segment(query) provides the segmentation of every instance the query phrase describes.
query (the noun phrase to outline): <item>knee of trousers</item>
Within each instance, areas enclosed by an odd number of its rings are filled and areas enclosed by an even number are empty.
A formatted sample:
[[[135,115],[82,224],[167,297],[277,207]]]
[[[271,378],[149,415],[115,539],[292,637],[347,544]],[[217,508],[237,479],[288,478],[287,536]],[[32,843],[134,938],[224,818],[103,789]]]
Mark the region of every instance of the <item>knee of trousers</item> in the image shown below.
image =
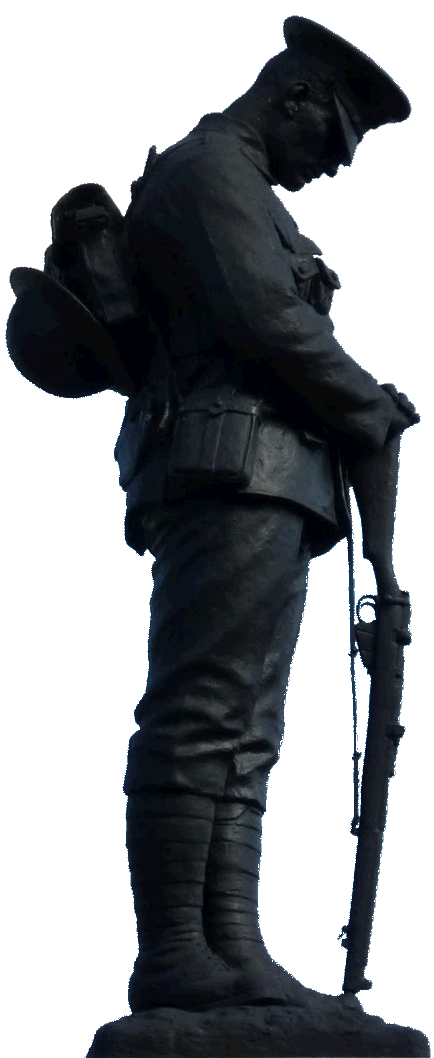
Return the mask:
[[[140,728],[130,740],[125,789],[127,793],[158,786],[222,797],[228,781],[235,798],[263,804],[263,796],[258,796],[258,791],[264,788],[269,772],[278,759],[283,732],[285,696],[295,633],[285,620],[280,633],[253,658],[237,656],[225,661],[202,657],[196,665],[187,667],[187,671],[159,672],[157,677],[151,666],[147,690],[136,710],[135,716]],[[300,613],[296,622],[298,632]]]
[[[258,687],[251,687],[237,702],[237,695],[226,687],[227,703],[217,708],[216,697],[211,695],[205,698],[192,694],[176,700],[161,701],[159,710],[153,702],[147,712],[145,695],[140,706],[140,729],[130,738],[127,770],[124,789],[127,794],[157,787],[208,795],[221,800],[230,789],[230,799],[241,800],[265,807],[265,790],[269,772],[278,758],[282,733],[284,694],[278,693],[279,702],[270,701],[270,695],[260,695]]]
[[[162,708],[159,722],[157,717],[144,718],[139,730],[130,738],[127,769],[124,787],[127,794],[154,787],[204,794],[218,799],[223,795],[229,767],[240,738],[242,727],[241,723],[227,730],[218,722],[207,722],[196,713],[192,715],[187,708],[174,715],[172,710],[170,723],[166,711]],[[209,713],[209,702],[204,711]]]
[[[242,651],[207,652],[198,648],[194,661],[185,658],[182,666],[179,656],[172,665],[167,657],[158,664],[150,664],[147,689],[135,712],[135,718],[140,728],[131,738],[127,774],[127,786],[141,784],[154,785],[157,778],[162,785],[206,792],[219,797],[223,793],[228,769],[249,727],[260,688],[260,671],[257,659],[242,656]]]

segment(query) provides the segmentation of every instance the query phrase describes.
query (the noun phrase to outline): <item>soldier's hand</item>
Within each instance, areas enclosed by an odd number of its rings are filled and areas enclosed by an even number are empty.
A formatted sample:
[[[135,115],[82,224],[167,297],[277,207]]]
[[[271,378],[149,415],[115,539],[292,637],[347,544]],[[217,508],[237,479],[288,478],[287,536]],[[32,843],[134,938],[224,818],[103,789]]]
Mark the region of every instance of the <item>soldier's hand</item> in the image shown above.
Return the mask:
[[[420,422],[420,417],[413,404],[404,393],[397,391],[396,387],[392,384],[383,384],[382,387],[389,395],[392,399],[393,403],[393,416],[390,427],[389,436],[393,436],[402,432],[409,427]]]

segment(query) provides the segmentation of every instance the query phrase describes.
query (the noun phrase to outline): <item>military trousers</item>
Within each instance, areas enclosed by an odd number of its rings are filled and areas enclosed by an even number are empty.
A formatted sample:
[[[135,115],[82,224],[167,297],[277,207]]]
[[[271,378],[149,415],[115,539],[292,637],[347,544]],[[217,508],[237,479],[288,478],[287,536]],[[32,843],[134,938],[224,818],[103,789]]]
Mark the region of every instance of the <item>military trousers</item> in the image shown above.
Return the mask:
[[[284,726],[284,708],[289,673],[304,608],[310,552],[303,512],[274,500],[210,498],[189,500],[155,508],[145,517],[148,546],[154,556],[147,689],[134,714],[139,730],[131,737],[124,790],[128,794],[154,790],[197,793],[219,800],[243,801],[264,810],[268,776],[279,755]]]

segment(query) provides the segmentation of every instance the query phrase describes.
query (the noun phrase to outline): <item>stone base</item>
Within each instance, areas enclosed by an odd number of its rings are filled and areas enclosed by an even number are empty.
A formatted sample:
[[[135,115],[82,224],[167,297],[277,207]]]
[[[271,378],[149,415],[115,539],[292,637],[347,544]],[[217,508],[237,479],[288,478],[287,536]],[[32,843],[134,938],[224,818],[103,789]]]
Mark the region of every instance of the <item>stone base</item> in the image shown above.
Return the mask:
[[[302,1058],[384,1058],[424,1058],[431,1054],[428,1039],[418,1030],[385,1023],[381,1018],[364,1014],[361,1007],[355,1009],[347,1003],[344,996],[331,1001],[331,1010],[321,1014],[294,1007],[260,1006],[221,1007],[203,1012],[192,1012],[167,1007],[125,1017],[101,1027],[96,1033],[86,1058],[291,1058],[295,1056]]]

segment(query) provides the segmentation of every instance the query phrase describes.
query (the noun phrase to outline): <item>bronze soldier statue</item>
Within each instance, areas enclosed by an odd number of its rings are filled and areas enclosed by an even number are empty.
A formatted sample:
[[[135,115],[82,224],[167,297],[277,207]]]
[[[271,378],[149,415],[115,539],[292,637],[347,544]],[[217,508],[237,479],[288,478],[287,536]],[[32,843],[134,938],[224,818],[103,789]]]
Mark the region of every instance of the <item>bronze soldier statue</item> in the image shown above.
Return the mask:
[[[152,310],[168,353],[180,399],[176,426],[127,481],[126,540],[140,552],[148,548],[155,557],[147,689],[135,712],[139,730],[131,739],[125,789],[128,796],[128,846],[139,937],[139,957],[129,986],[133,1012],[172,996],[181,1005],[247,1001],[245,997],[303,1003],[305,990],[269,957],[259,932],[257,899],[261,830],[269,772],[279,756],[287,680],[305,601],[309,558],[327,550],[347,531],[339,464],[349,464],[357,450],[376,450],[415,421],[414,407],[401,395],[383,388],[345,353],[334,338],[329,312],[338,277],[322,260],[320,249],[301,233],[271,188],[278,183],[290,191],[352,162],[356,146],[368,130],[409,116],[409,101],[386,73],[346,42],[304,18],[291,17],[285,23],[286,50],[268,62],[252,87],[223,113],[206,115],[186,138],[155,159],[136,189],[126,217],[126,232],[135,267],[135,284]],[[117,451],[122,471],[122,432]]]
[[[144,174],[132,187],[132,202],[122,223],[104,189],[74,190],[53,211],[53,245],[46,257],[45,276],[65,284],[96,316],[81,345],[93,346],[93,370],[66,357],[57,392],[93,392],[111,385],[130,396],[116,450],[121,483],[127,494],[126,542],[141,555],[148,549],[154,557],[147,689],[135,712],[138,729],[130,741],[125,790],[128,797],[127,841],[140,948],[130,983],[129,998],[133,1014],[166,1005],[192,1011],[248,1003],[308,1005],[314,994],[271,960],[258,926],[258,884],[262,820],[270,771],[278,758],[283,732],[286,687],[305,602],[309,560],[329,549],[348,532],[346,481],[359,454],[377,452],[419,419],[411,402],[392,385],[382,386],[340,348],[328,313],[339,278],[323,261],[319,247],[301,232],[272,189],[279,184],[293,193],[324,174],[334,177],[341,165],[349,166],[366,131],[409,117],[407,96],[378,65],[342,38],[304,17],[289,17],[284,26],[286,49],[268,62],[251,88],[222,113],[207,114],[185,138],[159,155],[152,148]],[[74,265],[70,252],[73,239],[64,219],[79,202],[96,232],[98,207],[106,210],[108,229],[118,237],[118,280],[128,295],[111,319]],[[10,323],[9,346],[17,363],[21,336],[18,316]],[[87,244],[87,271],[97,267]]]

